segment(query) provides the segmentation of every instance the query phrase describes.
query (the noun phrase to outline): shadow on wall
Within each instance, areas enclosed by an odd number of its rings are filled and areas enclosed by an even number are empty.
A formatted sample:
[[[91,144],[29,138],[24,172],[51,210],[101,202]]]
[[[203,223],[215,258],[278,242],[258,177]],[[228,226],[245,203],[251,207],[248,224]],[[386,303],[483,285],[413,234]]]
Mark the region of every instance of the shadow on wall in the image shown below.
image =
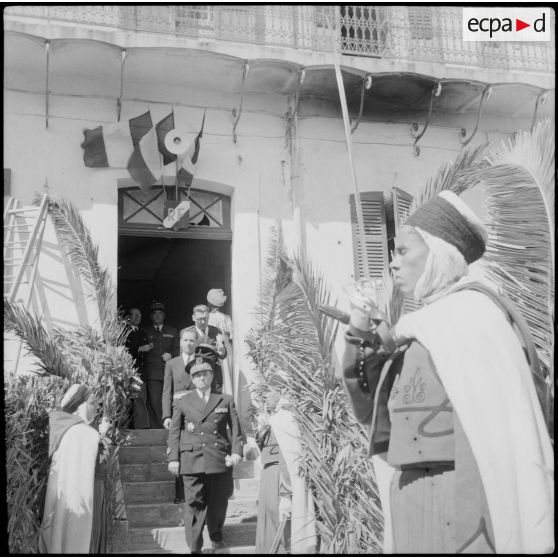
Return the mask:
[[[99,327],[100,323],[97,305],[89,297],[88,287],[72,264],[66,250],[60,241],[49,217],[46,225],[38,268],[36,284],[36,307],[32,307],[43,319],[45,327],[50,330],[54,327],[67,328],[74,328],[86,326]]]

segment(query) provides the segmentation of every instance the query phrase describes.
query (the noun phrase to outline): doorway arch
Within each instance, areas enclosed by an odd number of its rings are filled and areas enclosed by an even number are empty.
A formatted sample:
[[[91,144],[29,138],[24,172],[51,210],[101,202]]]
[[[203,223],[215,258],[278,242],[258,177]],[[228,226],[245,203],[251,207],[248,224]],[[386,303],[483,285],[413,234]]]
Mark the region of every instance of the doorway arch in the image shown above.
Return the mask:
[[[231,315],[231,245],[232,241],[231,218],[231,197],[222,192],[197,188],[190,189],[156,185],[145,191],[135,186],[119,188],[118,197],[118,305],[126,311],[132,306],[139,307],[142,312],[144,325],[149,324],[149,308],[152,301],[156,300],[165,304],[166,323],[180,329],[191,324],[192,306],[206,302],[207,291],[212,288],[222,288],[229,296],[223,311]],[[187,199],[190,203],[189,214],[175,226],[168,228],[163,225],[168,209]]]

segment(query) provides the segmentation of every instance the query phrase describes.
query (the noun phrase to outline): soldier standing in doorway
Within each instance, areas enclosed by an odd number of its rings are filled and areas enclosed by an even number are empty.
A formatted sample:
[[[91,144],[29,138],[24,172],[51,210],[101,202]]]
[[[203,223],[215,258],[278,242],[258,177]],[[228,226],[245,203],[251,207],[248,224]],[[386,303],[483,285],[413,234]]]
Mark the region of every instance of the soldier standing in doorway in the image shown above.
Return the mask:
[[[151,428],[163,428],[162,415],[162,400],[165,364],[168,360],[179,355],[179,339],[177,329],[164,324],[165,315],[163,303],[153,302],[151,306],[151,316],[152,325],[146,327],[145,331],[152,348],[146,353],[144,370],[146,379],[147,399],[147,406]]]
[[[130,307],[128,317],[128,332],[126,340],[126,347],[133,358],[138,374],[143,382],[140,394],[133,402],[133,429],[149,428],[146,393],[144,366],[144,359],[145,353],[151,349],[148,338],[140,324],[142,315],[138,307]]]

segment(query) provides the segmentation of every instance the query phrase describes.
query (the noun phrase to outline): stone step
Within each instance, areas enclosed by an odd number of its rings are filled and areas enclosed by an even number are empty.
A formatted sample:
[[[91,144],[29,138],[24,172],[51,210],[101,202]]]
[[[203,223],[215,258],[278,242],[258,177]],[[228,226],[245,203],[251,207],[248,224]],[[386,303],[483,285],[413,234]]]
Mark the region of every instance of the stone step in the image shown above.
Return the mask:
[[[167,463],[167,452],[166,454],[167,447],[158,445],[159,446],[125,446],[120,448],[118,455],[120,464],[137,463],[145,463],[162,462]]]
[[[166,462],[138,463],[122,463],[119,458],[120,468],[120,473],[122,482],[163,481],[172,481],[174,477],[171,473],[168,472],[168,466]]]
[[[185,539],[184,527],[149,527],[134,528],[130,529],[130,541],[129,552],[154,550],[155,551],[162,550],[174,553],[185,553],[189,551]],[[254,545],[256,532],[256,522],[247,522],[247,523],[232,525],[224,525],[223,530],[223,538],[229,547],[243,547]],[[209,543],[207,528],[204,528],[204,547],[208,547]]]
[[[175,482],[169,474],[169,479],[153,481],[127,481],[122,483],[126,504],[154,503],[166,503],[173,502],[175,495]],[[259,479],[234,479],[234,493],[232,498],[237,499],[256,499],[259,491]]]
[[[149,503],[164,503],[173,502],[175,495],[175,484],[174,480],[163,480],[165,481],[131,482],[124,482],[123,487],[126,504]]]
[[[260,478],[234,478],[234,493],[232,498],[242,498],[249,499],[247,498],[257,499],[259,492],[260,482]]]
[[[122,482],[142,482],[172,480],[174,478],[168,471],[168,465],[166,461],[157,461],[146,463],[137,463],[121,462],[119,458],[121,478]],[[237,466],[233,468],[233,479],[259,479],[260,475],[260,469],[255,466],[255,462],[251,462],[243,461]]]
[[[136,429],[134,430],[126,430],[125,435],[127,439],[124,446],[165,446],[166,448],[169,430],[163,429]]]
[[[184,504],[164,503],[153,503],[149,504],[126,504],[126,516],[129,522],[130,528],[135,527],[154,526],[178,526],[183,523],[184,509]],[[227,524],[241,523],[254,520],[257,515],[257,502],[252,498],[234,498],[229,500],[226,519]]]

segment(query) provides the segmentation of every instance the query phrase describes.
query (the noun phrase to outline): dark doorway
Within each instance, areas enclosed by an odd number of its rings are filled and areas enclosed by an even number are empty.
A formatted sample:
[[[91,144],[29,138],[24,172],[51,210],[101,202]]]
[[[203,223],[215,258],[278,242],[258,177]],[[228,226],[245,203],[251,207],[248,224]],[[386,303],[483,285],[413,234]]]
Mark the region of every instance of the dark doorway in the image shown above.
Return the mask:
[[[179,329],[191,324],[192,309],[194,305],[205,303],[208,290],[212,288],[222,288],[228,297],[223,311],[231,316],[230,307],[231,240],[220,240],[131,236],[120,234],[119,238],[118,253],[118,286],[117,291],[118,305],[126,311],[132,306],[139,307],[142,312],[142,322],[145,326],[150,323],[149,314],[150,303],[154,300],[164,303],[166,317],[164,322]]]

